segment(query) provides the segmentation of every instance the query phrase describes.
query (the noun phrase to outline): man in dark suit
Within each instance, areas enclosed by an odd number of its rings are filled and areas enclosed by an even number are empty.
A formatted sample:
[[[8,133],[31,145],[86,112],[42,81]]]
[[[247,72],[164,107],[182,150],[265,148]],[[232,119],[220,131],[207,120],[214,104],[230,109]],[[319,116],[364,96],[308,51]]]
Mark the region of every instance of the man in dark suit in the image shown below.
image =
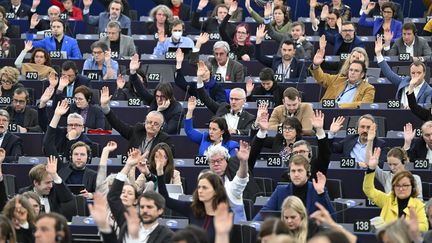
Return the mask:
[[[296,48],[294,42],[290,40],[285,40],[282,44],[280,50],[281,56],[274,55],[272,58],[265,56],[262,50],[261,42],[264,40],[265,32],[263,27],[258,27],[256,35],[256,41],[255,58],[260,62],[266,66],[272,68],[276,75],[278,75],[278,81],[284,82],[286,80],[293,82],[304,82],[306,77],[306,68],[304,62],[299,61],[295,58]]]
[[[4,149],[6,153],[6,156],[4,161],[5,163],[16,162],[19,155],[20,157],[23,153],[22,144],[23,142],[21,138],[9,132],[8,131],[9,124],[10,122],[10,118],[9,114],[6,110],[0,109],[0,142],[1,146],[0,147]]]
[[[211,64],[212,68],[211,73],[215,75],[215,80],[219,82],[244,82],[245,71],[244,69],[245,67],[239,62],[230,58],[229,59],[230,48],[228,43],[224,41],[217,41],[213,47],[213,53],[214,57],[209,57],[208,60]],[[206,43],[209,40],[204,38],[198,38],[197,42],[193,51],[190,56],[190,63],[197,64],[199,60],[199,50],[202,44]]]
[[[23,4],[21,0],[6,0],[1,2],[0,1],[0,5],[4,7],[6,11],[6,13],[9,13],[14,14],[9,16],[9,18],[19,18],[17,19],[24,18],[30,18],[31,15],[36,12],[36,9],[40,2],[41,1],[37,1],[33,0],[33,3],[31,8],[28,4]],[[8,18],[8,15],[2,17],[7,18]]]
[[[356,29],[354,23],[345,20],[342,24],[339,34],[333,35],[325,35],[325,40],[329,42],[333,47],[331,52],[325,55],[340,55],[344,53],[351,53],[352,49],[356,47],[360,47],[365,48],[365,44],[356,34]]]
[[[18,193],[23,193],[27,191],[33,191],[37,193],[41,200],[40,201],[43,206],[41,212],[55,212],[62,214],[61,203],[65,203],[73,200],[72,194],[57,173],[57,158],[51,156],[48,160],[47,164],[39,164],[35,166],[29,171],[29,175],[32,185],[20,189]]]
[[[200,16],[203,9],[208,5],[208,1],[199,1],[196,11],[192,13],[191,25],[202,32],[211,33],[219,33],[219,27],[223,20],[227,14],[229,9],[227,5],[223,4],[217,5],[209,16],[206,21],[202,22],[199,21]],[[227,26],[226,33],[230,36],[234,36],[236,30],[236,26],[232,23],[228,23]]]
[[[427,40],[417,35],[417,29],[414,23],[408,22],[402,25],[402,37],[396,40],[393,44],[390,49],[391,40],[385,40],[384,49],[386,55],[391,56],[398,56],[402,53],[407,53],[415,60],[419,60],[423,61],[430,60],[432,52],[431,48],[429,45]]]
[[[368,17],[370,17],[372,18],[376,16],[381,16],[381,7],[383,3],[388,2],[392,2],[394,5],[396,9],[395,13],[393,17],[393,18],[398,20],[402,22],[403,24],[404,20],[403,11],[399,3],[393,2],[395,1],[385,0],[378,0],[378,4],[375,4],[374,8],[368,13]],[[366,9],[370,1],[368,0],[366,1],[362,1],[362,5],[359,16],[360,15],[361,16]]]
[[[208,96],[207,92],[205,91],[203,83],[198,82],[197,86],[197,90],[198,98],[206,105],[208,109],[214,113],[216,117],[222,117],[226,119],[230,133],[240,135],[248,135],[251,127],[255,120],[255,116],[251,114],[244,109],[243,108],[246,101],[246,93],[243,89],[239,88],[235,88],[230,91],[230,104],[226,103],[227,102],[218,103]]]
[[[165,206],[165,200],[159,193],[152,191],[146,191],[138,198],[139,210],[139,215],[142,223],[139,227],[139,238],[136,242],[144,242],[146,238],[148,242],[152,242],[159,243],[170,242],[173,232],[168,227],[158,223],[158,218],[163,214]],[[120,231],[119,238],[120,242],[129,242],[133,239],[128,233],[128,228],[125,216],[126,209],[120,197],[122,193],[123,186],[132,167],[130,163],[130,159],[138,160],[139,156],[131,155],[123,168],[117,175],[107,196],[109,205],[113,216],[115,220],[120,227]],[[143,236],[148,234],[148,236],[143,238]],[[132,162],[136,164],[138,161]]]
[[[174,155],[174,145],[171,140],[168,134],[162,131],[162,127],[164,123],[164,117],[161,112],[157,111],[151,111],[147,114],[145,122],[141,123],[138,123],[133,126],[126,124],[119,119],[109,107],[109,103],[111,98],[108,87],[103,87],[101,92],[100,103],[102,109],[104,113],[106,118],[113,128],[121,134],[123,138],[127,139],[129,142],[128,148],[137,148],[143,153],[147,151],[150,152],[156,144],[163,142],[168,144],[171,148]]]
[[[421,130],[422,134],[421,137],[414,139],[415,135],[413,128],[411,123],[407,123],[404,127],[404,144],[403,148],[406,150],[411,161],[418,159],[427,159],[432,162],[432,121],[427,121],[422,125]]]
[[[366,162],[366,149],[368,141],[372,141],[373,148],[379,147],[384,148],[385,146],[385,141],[382,139],[376,137],[375,134],[369,134],[370,129],[376,129],[376,124],[375,120],[373,116],[369,114],[366,114],[361,116],[357,122],[357,134],[353,135],[348,135],[342,140],[338,142],[333,142],[336,133],[341,129],[343,125],[344,119],[337,119],[331,124],[330,129],[328,136],[331,146],[332,152],[342,154],[342,157],[350,158],[354,158],[356,162]],[[380,159],[380,163],[384,162],[385,156],[386,153],[382,153],[383,155]]]
[[[15,124],[17,132],[21,133],[34,132],[40,132],[42,131],[39,125],[38,118],[38,114],[36,110],[27,105],[29,102],[29,94],[26,88],[19,88],[14,91],[12,105],[7,107],[6,109],[9,113],[12,126],[15,131]]]

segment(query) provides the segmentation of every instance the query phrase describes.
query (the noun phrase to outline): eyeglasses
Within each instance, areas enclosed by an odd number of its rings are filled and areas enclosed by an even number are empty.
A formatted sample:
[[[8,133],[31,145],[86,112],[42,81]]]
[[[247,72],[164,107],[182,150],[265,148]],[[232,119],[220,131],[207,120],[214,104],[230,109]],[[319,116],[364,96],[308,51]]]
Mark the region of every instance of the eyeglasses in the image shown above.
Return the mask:
[[[13,99],[13,103],[18,104],[25,104],[26,102],[26,100],[21,100]]]
[[[395,185],[395,188],[399,190],[405,190],[409,188],[410,187],[412,186],[409,184],[405,184],[403,185]]]
[[[156,126],[154,127],[159,127],[160,125],[160,123],[158,122],[147,120],[145,122],[146,125]]]
[[[387,14],[393,14],[393,11],[382,11],[382,13]]]
[[[73,101],[84,101],[85,99],[86,98],[77,97],[72,98],[75,100]]]
[[[166,97],[162,95],[155,95],[155,99],[167,100],[166,99]]]
[[[1,83],[4,84],[10,84],[8,85],[12,84],[12,81],[6,80],[1,80]]]
[[[292,154],[294,155],[303,154],[307,154],[311,151],[307,150],[301,150],[297,151],[293,151]]]
[[[103,53],[103,51],[92,51],[93,55],[98,55]]]
[[[222,164],[225,159],[226,158],[219,158],[221,159],[214,160],[210,160],[209,163],[213,165],[216,164]]]
[[[283,131],[286,132],[291,132],[297,130],[295,128],[288,126],[283,126]]]
[[[67,124],[68,127],[75,128],[79,128],[84,126],[81,124]]]
[[[340,30],[343,32],[354,32],[354,30],[350,29],[352,30]]]

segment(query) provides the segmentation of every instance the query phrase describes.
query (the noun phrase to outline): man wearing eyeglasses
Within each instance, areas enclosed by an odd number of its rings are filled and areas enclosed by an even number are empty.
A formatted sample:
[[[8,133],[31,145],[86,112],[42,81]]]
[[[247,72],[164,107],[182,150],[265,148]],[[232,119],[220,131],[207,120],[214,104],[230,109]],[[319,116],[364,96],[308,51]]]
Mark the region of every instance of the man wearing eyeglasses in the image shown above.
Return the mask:
[[[10,115],[10,120],[12,125],[17,127],[16,131],[20,133],[35,132],[40,132],[42,131],[39,125],[38,118],[38,114],[36,110],[26,105],[29,100],[29,95],[28,91],[24,88],[19,88],[14,91],[14,93],[12,101],[12,105],[7,107],[6,109]]]
[[[56,106],[53,117],[47,129],[43,142],[45,155],[57,155],[62,157],[69,156],[70,150],[72,145],[77,142],[81,141],[90,146],[94,143],[87,137],[87,136],[84,132],[84,119],[80,114],[76,113],[69,114],[67,118],[67,128],[58,128],[58,124],[60,120],[61,116],[67,113],[69,106],[66,99],[53,106]]]
[[[352,49],[356,47],[360,47],[365,48],[365,44],[356,34],[356,29],[354,23],[348,21],[344,21],[339,28],[339,34],[333,35],[325,35],[325,40],[329,42],[333,47],[331,53],[326,53],[326,55],[339,55],[347,53],[351,53]]]
[[[9,132],[8,131],[10,118],[9,114],[6,110],[0,109],[0,147],[4,149],[6,153],[6,156],[4,162],[7,163],[16,162],[19,156],[23,155],[23,151],[22,144],[23,142],[21,138]]]

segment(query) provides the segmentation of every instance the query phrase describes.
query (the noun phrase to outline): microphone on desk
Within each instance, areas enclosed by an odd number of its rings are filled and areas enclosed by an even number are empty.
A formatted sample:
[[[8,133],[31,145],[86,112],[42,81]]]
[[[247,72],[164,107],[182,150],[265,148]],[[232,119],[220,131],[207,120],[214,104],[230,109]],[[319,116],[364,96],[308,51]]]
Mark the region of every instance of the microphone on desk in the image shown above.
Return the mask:
[[[337,202],[340,203],[347,206],[347,207],[340,210],[336,211],[332,213],[329,214],[333,216],[334,216],[353,208],[364,205],[364,203],[363,202],[359,202],[357,205],[357,202],[353,200],[347,200],[343,202]]]
[[[184,112],[184,108],[182,106],[182,111],[180,115],[180,119],[179,119],[177,127],[177,131],[180,132],[180,126],[183,119]],[[186,87],[185,94],[183,101],[184,102],[186,101],[190,87],[189,83]]]

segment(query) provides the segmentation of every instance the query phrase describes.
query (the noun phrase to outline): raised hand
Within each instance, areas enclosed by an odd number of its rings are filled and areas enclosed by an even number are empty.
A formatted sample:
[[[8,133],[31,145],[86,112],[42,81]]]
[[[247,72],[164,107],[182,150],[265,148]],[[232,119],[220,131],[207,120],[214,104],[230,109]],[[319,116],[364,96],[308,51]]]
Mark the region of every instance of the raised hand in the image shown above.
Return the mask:
[[[346,119],[342,116],[340,116],[336,118],[333,118],[333,120],[329,130],[331,133],[336,134],[343,126],[343,124],[345,120]]]
[[[310,8],[316,8],[317,4],[317,0],[310,0],[309,4],[310,6]]]
[[[230,231],[233,225],[233,213],[229,211],[229,207],[227,203],[222,202],[217,206],[214,217],[214,224],[215,230],[217,235],[223,234],[224,235],[229,234]]]
[[[182,48],[178,48],[176,51],[176,60],[177,64],[180,64],[180,67],[184,59],[184,54],[181,49]]]
[[[316,174],[316,180],[314,177],[313,182],[313,186],[315,190],[318,194],[320,194],[324,193],[324,190],[326,182],[326,177],[323,173],[318,171]]]
[[[126,162],[127,165],[132,166],[136,166],[140,157],[140,151],[136,148],[131,148],[128,152],[128,158]]]
[[[47,87],[44,92],[40,98],[40,105],[42,106],[41,108],[45,107],[47,103],[51,98],[54,93],[54,88],[52,87]]]
[[[138,54],[136,54],[131,57],[130,65],[129,66],[131,74],[136,72],[136,70],[138,70],[140,66],[139,58]]]
[[[259,126],[262,131],[267,131],[269,128],[269,124],[268,120],[269,118],[269,114],[267,112],[263,112],[260,117],[258,123]]]
[[[258,104],[258,108],[256,118],[257,122],[258,122],[260,118],[261,119],[263,113],[267,113],[268,115],[268,104],[265,102]]]
[[[228,11],[231,16],[235,11],[236,11],[238,7],[238,3],[237,1],[233,1],[230,6],[229,9],[229,11]]]
[[[321,14],[320,16],[322,20],[326,20],[329,14],[329,9],[328,5],[324,5],[322,8]]]
[[[366,9],[366,8],[370,2],[370,0],[362,0],[362,9]]]
[[[205,32],[201,33],[197,40],[197,44],[199,43],[201,45],[207,43],[209,39],[209,34]]]
[[[373,141],[375,139],[376,135],[376,123],[373,123],[370,128],[368,132],[368,135],[367,140],[369,141]]]
[[[322,111],[316,110],[315,109],[314,115],[311,119],[312,125],[315,129],[323,129],[324,123],[324,113]]]
[[[46,171],[48,173],[51,175],[53,175],[57,174],[57,159],[56,157],[51,155],[52,156],[49,156],[47,160]]]
[[[30,29],[34,29],[38,24],[40,21],[38,14],[34,13],[36,14],[34,14],[31,16],[30,25]]]
[[[157,150],[159,151],[156,151],[154,158],[156,166],[157,175],[159,176],[164,174],[164,167],[167,163],[167,158],[161,150]]]
[[[93,0],[83,0],[83,4],[85,9],[88,9],[92,4]]]
[[[411,143],[411,142],[414,138],[415,137],[415,133],[411,123],[407,123],[404,127],[404,138],[405,142],[407,142]]]
[[[381,150],[378,146],[376,149],[375,147],[373,154],[372,151],[369,151],[370,155],[369,157],[369,161],[367,161],[367,166],[372,170],[376,169],[377,165],[378,166]]]
[[[69,80],[67,76],[66,75],[62,75],[60,78],[58,88],[59,90],[63,90],[65,87],[69,85]]]
[[[106,65],[110,65],[111,59],[111,51],[109,50],[107,51],[105,51],[104,54],[105,63]]]
[[[49,86],[53,88],[55,88],[57,86],[58,82],[59,82],[57,73],[53,72],[50,72],[48,76],[49,84],[50,84]]]
[[[385,31],[384,34],[384,44],[385,46],[389,46],[390,45],[394,35],[394,33],[390,31]]]
[[[116,150],[117,148],[117,143],[114,141],[109,141],[105,147],[104,146],[104,150],[106,150],[110,152],[112,152]]]
[[[150,174],[150,173],[147,162],[148,161],[147,157],[148,155],[148,151],[147,151],[142,155],[141,155],[138,163],[136,167],[142,174],[146,175]]]
[[[265,36],[267,33],[266,29],[265,31],[265,26],[266,25],[262,24],[257,27],[256,36],[256,42],[259,42],[256,44],[260,44],[265,37]]]
[[[108,217],[109,213],[107,209],[108,209],[108,204],[107,200],[103,194],[99,192],[95,192],[93,195],[93,204],[88,204],[89,211],[96,224],[101,228],[105,229],[109,227]]]
[[[123,89],[124,87],[126,82],[125,81],[123,78],[123,77],[120,73],[117,77],[116,81],[117,87],[117,89]]]
[[[32,3],[32,9],[36,9],[40,4],[40,0],[33,0]]]
[[[381,36],[380,36],[376,38],[375,45],[375,52],[377,56],[381,56],[382,55],[383,45],[383,40]]]
[[[374,9],[376,3],[375,2],[372,2],[368,3],[368,4],[366,8],[366,10],[364,10],[365,15],[366,14],[369,14],[370,11]]]
[[[24,50],[27,52],[28,52],[33,48],[32,41],[30,40],[26,41],[25,42]]]
[[[198,63],[197,68],[197,74],[198,80],[201,80],[202,81],[207,70],[208,70],[206,65],[205,65],[204,61],[200,60]]]
[[[248,79],[246,82],[246,93],[248,97],[252,92],[254,88],[253,80],[252,79]]]
[[[66,114],[69,109],[69,105],[67,99],[65,99],[63,100],[57,104],[57,106],[54,112],[55,115],[61,116],[65,114]]]
[[[140,218],[135,208],[136,207],[129,207],[125,213],[124,214],[127,223],[128,235],[133,239],[138,239],[139,237],[139,233],[141,222]]]
[[[328,211],[324,206],[317,202],[315,202],[315,206],[319,209],[318,210],[311,214],[310,217],[315,220],[318,225],[323,225],[332,226],[336,225],[336,223],[333,219]]]
[[[324,60],[325,53],[325,49],[319,49],[316,53],[313,59],[313,64],[316,66],[320,66]]]
[[[319,40],[319,48],[325,50],[327,43],[325,35],[322,35]]]
[[[250,152],[250,147],[247,141],[240,140],[240,146],[238,151],[237,151],[236,155],[240,162],[241,161],[248,161]]]
[[[209,1],[207,0],[200,0],[197,8],[202,10],[203,9],[207,6]]]
[[[272,11],[272,7],[271,3],[268,2],[264,7],[264,16],[265,18],[269,18],[271,15]]]
[[[102,87],[100,98],[100,103],[101,107],[108,107],[108,105],[111,99],[112,95],[109,95],[109,88],[107,86],[103,86],[105,87]]]
[[[192,96],[190,96],[188,100],[188,111],[193,111],[196,107],[196,97]]]

